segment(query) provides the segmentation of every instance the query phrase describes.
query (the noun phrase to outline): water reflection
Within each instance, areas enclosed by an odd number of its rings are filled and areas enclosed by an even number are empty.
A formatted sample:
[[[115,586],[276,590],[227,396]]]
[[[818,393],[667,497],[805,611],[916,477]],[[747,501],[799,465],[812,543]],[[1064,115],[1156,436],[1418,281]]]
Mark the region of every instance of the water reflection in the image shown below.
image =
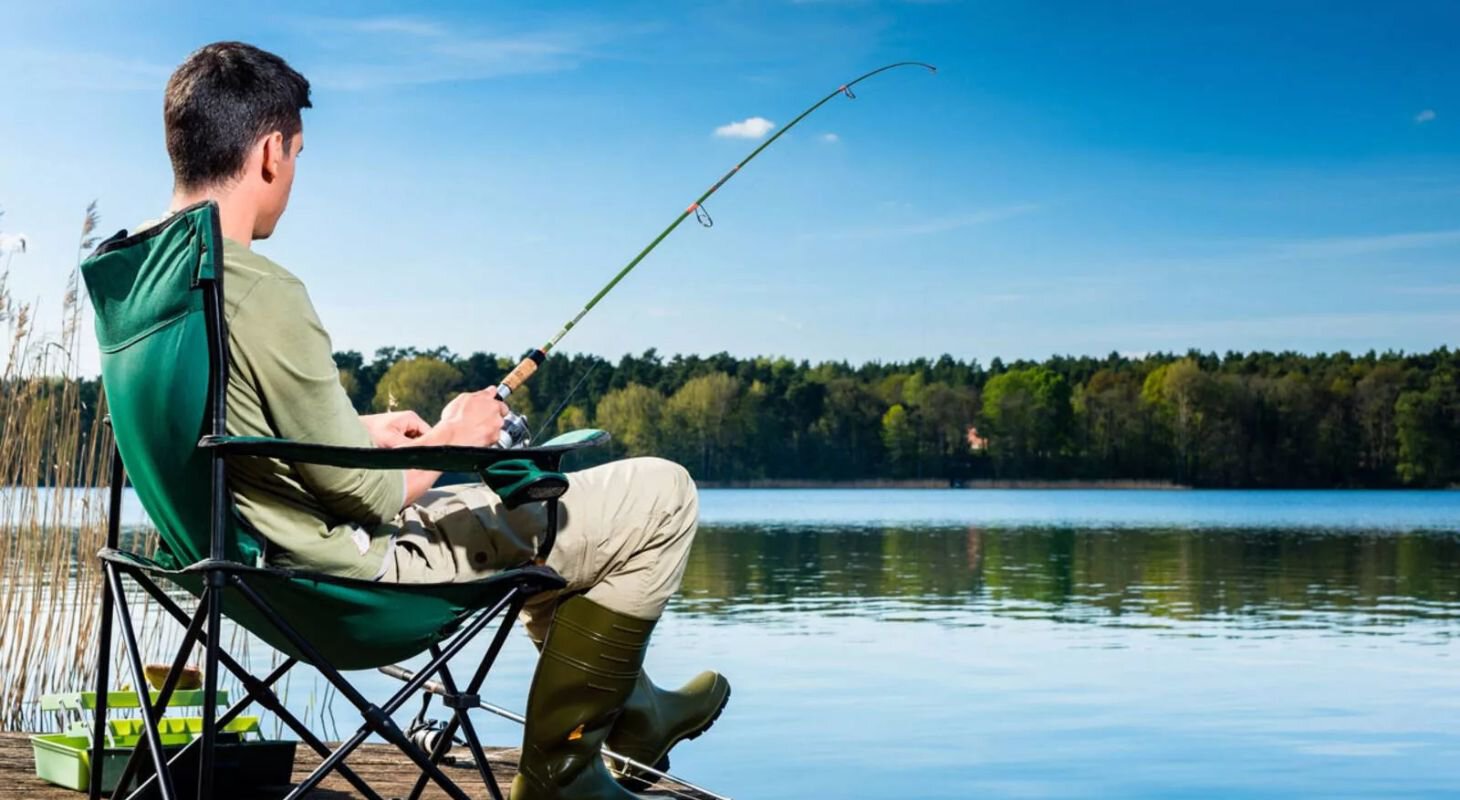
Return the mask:
[[[1412,624],[1452,622],[1460,618],[1460,535],[1436,532],[1405,533],[1274,529],[1097,529],[1036,527],[840,528],[720,525],[702,527],[676,610],[714,620],[763,617],[769,622],[788,613],[861,616],[883,620],[932,620],[951,625],[979,625],[992,617],[1028,617],[1113,626],[1172,626],[1184,621],[1209,621],[1240,629],[1319,627],[1358,633],[1391,633]],[[1446,638],[1454,633],[1437,624],[1431,633]]]

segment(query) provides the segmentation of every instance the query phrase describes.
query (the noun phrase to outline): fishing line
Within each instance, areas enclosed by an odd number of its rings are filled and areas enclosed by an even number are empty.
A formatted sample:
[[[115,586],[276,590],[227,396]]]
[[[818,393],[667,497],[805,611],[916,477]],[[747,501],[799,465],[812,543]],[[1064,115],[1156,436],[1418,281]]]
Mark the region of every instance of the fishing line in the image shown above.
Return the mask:
[[[592,359],[589,367],[569,391],[547,419],[540,425],[536,432],[532,434],[530,441],[538,440],[543,433],[547,431],[560,414],[564,411],[568,404],[600,363],[598,359]]]

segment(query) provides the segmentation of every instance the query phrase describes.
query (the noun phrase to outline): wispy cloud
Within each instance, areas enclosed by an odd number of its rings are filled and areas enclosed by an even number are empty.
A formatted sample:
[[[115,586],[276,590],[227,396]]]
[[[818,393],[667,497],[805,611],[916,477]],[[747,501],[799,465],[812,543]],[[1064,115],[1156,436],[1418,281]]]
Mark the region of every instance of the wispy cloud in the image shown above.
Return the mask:
[[[775,123],[763,117],[754,116],[743,120],[730,123],[716,128],[714,132],[715,137],[728,138],[760,139],[775,127]]]
[[[1270,245],[1268,255],[1279,260],[1301,260],[1321,258],[1343,258],[1441,246],[1460,243],[1460,228],[1436,231],[1408,232],[1352,237],[1326,237],[1279,243]]]
[[[819,138],[822,142],[829,143],[836,143],[840,141],[840,138],[838,134],[832,132],[828,132],[821,135]]]
[[[1388,290],[1392,293],[1410,295],[1437,296],[1445,296],[1460,295],[1460,284],[1443,284],[1439,285],[1394,287]]]
[[[1321,266],[1326,263],[1365,258],[1379,265],[1385,263],[1381,257],[1427,249],[1443,252],[1460,246],[1460,228],[1426,231],[1412,231],[1356,236],[1328,236],[1286,239],[1261,239],[1247,238],[1196,240],[1176,244],[1161,255],[1148,258],[1123,259],[1119,262],[1126,268],[1191,272],[1224,272],[1235,269]]]
[[[997,222],[1021,216],[1038,211],[1040,206],[1031,202],[1003,207],[977,210],[930,218],[919,222],[896,225],[879,226],[824,232],[805,233],[801,236],[805,239],[856,240],[924,236],[944,233]]]
[[[1424,109],[1415,115],[1414,120],[1415,124],[1421,125],[1435,120],[1437,116],[1435,109]]]
[[[1298,314],[1198,320],[1178,320],[1144,323],[1120,323],[1097,327],[1093,331],[1127,340],[1148,343],[1158,349],[1183,349],[1187,347],[1215,347],[1217,342],[1232,342],[1239,339],[1250,342],[1264,342],[1268,344],[1247,346],[1282,347],[1298,340],[1329,339],[1340,345],[1339,338],[1354,341],[1374,341],[1398,331],[1413,335],[1448,337],[1460,321],[1460,314],[1450,313],[1372,312]]]
[[[438,21],[415,17],[385,16],[344,21],[341,26],[365,33],[381,33],[423,37],[444,37],[450,35],[450,28]]]
[[[96,51],[73,51],[62,49],[47,49],[22,46],[5,49],[5,68],[0,71],[0,87],[9,84],[31,92],[46,89],[78,89],[98,91],[151,91],[160,94],[174,65],[156,63],[133,56],[115,56]]]
[[[577,22],[549,28],[507,29],[455,24],[451,21],[417,16],[378,16],[352,19],[314,18],[301,23],[324,51],[320,64],[308,65],[307,74],[320,86],[345,90],[360,90],[456,81],[475,81],[513,75],[567,71],[597,57],[600,46],[643,30],[626,26]]]

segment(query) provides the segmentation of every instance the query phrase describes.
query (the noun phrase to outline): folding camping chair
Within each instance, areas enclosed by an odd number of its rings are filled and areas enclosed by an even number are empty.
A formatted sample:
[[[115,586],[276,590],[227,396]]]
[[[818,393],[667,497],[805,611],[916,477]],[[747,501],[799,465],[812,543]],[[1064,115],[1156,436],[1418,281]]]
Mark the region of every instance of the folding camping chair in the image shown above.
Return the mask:
[[[533,449],[430,447],[388,449],[336,447],[268,438],[227,436],[225,430],[228,343],[223,311],[222,235],[214,202],[187,207],[161,225],[131,236],[120,233],[103,243],[81,268],[95,311],[102,370],[114,436],[107,543],[99,554],[104,573],[89,797],[100,797],[113,614],[119,623],[127,662],[147,720],[160,719],[196,644],[205,648],[201,736],[168,758],[153,724],[148,724],[117,786],[119,795],[136,777],[142,784],[130,797],[155,790],[165,800],[179,797],[175,771],[190,758],[200,799],[213,797],[219,730],[255,701],[274,714],[323,759],[318,768],[288,794],[298,798],[334,771],[370,800],[381,798],[344,760],[373,733],[398,748],[420,769],[416,795],[431,781],[458,800],[469,796],[437,766],[457,727],[464,735],[489,794],[502,798],[468,712],[522,605],[532,594],[564,587],[562,578],[542,565],[557,529],[558,498],[568,487],[559,465],[566,452],[607,440],[603,431],[576,431]],[[480,581],[448,584],[388,584],[267,566],[267,539],[248,527],[235,509],[227,484],[228,458],[249,456],[367,469],[419,468],[480,474],[509,506],[544,501],[547,523],[536,561]],[[333,752],[282,704],[271,688],[295,663],[313,665],[364,718],[359,729]],[[167,677],[151,704],[145,700],[146,678],[122,578],[130,578],[186,630]],[[445,704],[455,712],[446,734],[430,754],[408,738],[391,717],[433,675],[448,691]],[[365,699],[339,671],[382,667],[429,651],[431,661],[379,706]],[[284,654],[284,661],[263,679],[252,675],[220,646],[220,624],[224,615]],[[160,537],[155,559],[120,550],[119,516],[124,478],[131,482]],[[470,680],[459,689],[447,662],[498,618],[495,634]],[[216,706],[220,665],[238,677],[246,695],[219,715]],[[159,587],[162,579],[201,598],[191,615]],[[150,759],[151,775],[138,773]]]

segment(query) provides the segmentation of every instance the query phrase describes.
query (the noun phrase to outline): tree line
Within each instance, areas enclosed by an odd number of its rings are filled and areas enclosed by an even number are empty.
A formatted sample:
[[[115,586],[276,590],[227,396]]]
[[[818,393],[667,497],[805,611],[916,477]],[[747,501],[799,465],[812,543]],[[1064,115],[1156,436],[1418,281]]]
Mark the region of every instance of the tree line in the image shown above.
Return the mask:
[[[1433,487],[1460,484],[1460,352],[1443,348],[1423,354],[1161,353],[1142,356],[1054,357],[1041,361],[966,361],[947,356],[901,362],[799,362],[782,358],[679,355],[667,358],[653,350],[611,361],[596,356],[552,354],[512,403],[539,427],[556,410],[550,432],[594,425],[613,432],[614,444],[597,458],[653,454],[677,460],[704,480],[1018,479],[1163,480],[1203,487]],[[485,352],[462,357],[444,349],[384,348],[368,362],[356,351],[335,354],[342,383],[360,412],[410,408],[432,421],[452,394],[493,385],[518,359]]]

